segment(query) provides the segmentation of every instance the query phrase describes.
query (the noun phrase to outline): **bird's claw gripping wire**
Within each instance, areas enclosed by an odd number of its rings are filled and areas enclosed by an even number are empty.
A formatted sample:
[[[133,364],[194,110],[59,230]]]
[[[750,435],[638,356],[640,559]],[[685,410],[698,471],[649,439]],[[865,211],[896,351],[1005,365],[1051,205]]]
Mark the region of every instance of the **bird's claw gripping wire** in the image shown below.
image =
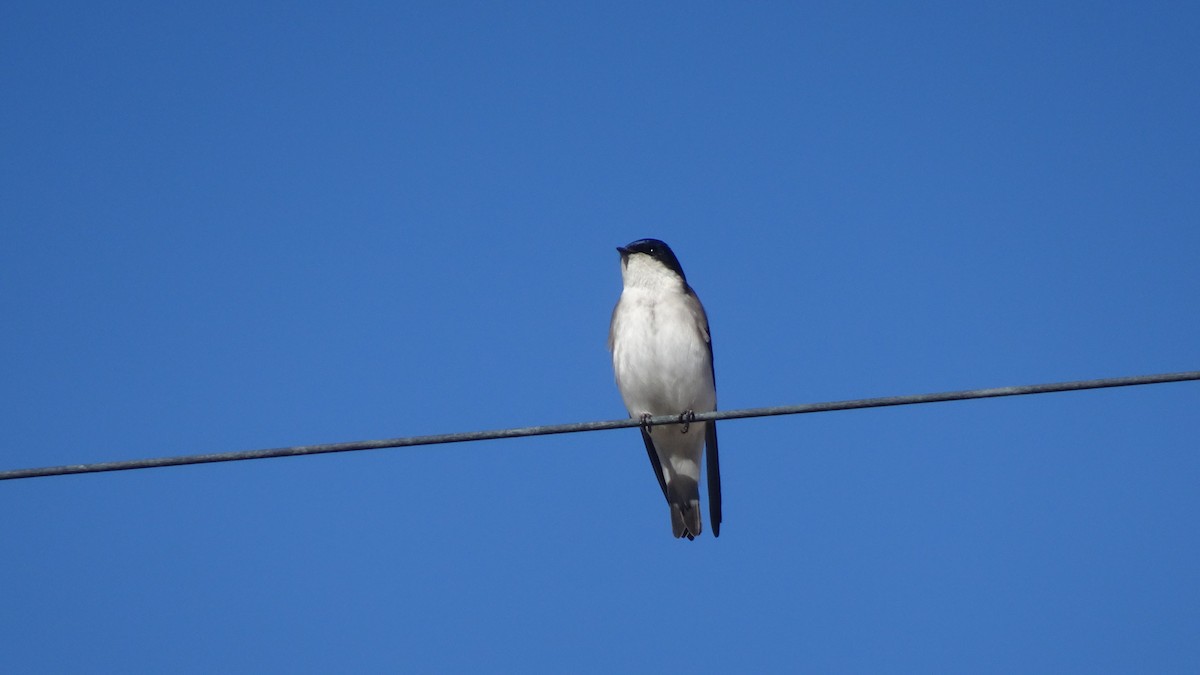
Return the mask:
[[[695,414],[693,410],[689,409],[680,414],[679,419],[683,426],[681,432],[681,433],[686,434],[690,428],[690,424],[695,421]]]

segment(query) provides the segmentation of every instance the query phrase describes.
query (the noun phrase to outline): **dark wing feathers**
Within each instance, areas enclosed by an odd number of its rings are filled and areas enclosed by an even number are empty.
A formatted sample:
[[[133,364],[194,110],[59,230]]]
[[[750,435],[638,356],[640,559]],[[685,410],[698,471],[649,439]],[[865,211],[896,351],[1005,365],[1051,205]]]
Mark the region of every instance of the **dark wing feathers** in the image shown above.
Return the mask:
[[[648,455],[665,498],[667,498],[667,487],[661,463],[650,436],[646,429],[642,427],[641,432]]]
[[[718,444],[715,420],[707,423],[706,438],[706,463],[710,520],[714,538],[718,536],[722,517],[722,504]],[[688,285],[687,294],[696,301],[692,304],[692,310],[695,316],[697,325],[702,327],[702,337],[709,344],[710,369],[715,389],[715,369],[713,363],[713,352],[711,334],[705,311],[694,291]]]
[[[706,434],[706,451],[708,495],[710,510],[710,521],[714,537],[718,537],[722,518],[722,504],[717,436],[715,421],[708,423]]]

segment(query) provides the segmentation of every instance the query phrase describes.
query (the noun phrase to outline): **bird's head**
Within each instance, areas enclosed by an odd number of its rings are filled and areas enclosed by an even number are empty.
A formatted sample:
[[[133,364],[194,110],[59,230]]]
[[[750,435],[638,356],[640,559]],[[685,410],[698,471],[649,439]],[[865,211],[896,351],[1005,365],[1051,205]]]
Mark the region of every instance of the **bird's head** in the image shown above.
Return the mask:
[[[686,278],[677,258],[669,246],[661,240],[647,238],[638,240],[617,249],[621,257],[623,279],[626,286],[659,286],[675,281],[686,285]]]

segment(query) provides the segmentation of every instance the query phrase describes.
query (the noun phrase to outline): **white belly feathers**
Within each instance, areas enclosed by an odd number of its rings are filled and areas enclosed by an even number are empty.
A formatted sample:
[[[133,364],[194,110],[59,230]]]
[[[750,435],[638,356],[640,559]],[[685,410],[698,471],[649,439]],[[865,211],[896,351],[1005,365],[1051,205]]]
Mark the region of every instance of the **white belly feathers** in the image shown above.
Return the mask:
[[[617,382],[629,414],[676,415],[688,410],[703,412],[715,410],[715,395],[707,346],[682,293],[659,296],[657,302],[651,299],[652,293],[639,289],[625,288],[615,317],[620,326],[613,348],[613,361]]]

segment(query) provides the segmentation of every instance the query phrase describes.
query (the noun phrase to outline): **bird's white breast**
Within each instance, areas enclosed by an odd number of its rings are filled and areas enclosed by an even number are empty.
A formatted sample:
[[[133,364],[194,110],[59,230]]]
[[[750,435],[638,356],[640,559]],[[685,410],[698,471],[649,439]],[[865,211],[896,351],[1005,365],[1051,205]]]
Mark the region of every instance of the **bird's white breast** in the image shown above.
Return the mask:
[[[681,289],[647,288],[625,286],[614,317],[613,336],[613,360],[617,383],[629,413],[634,416],[649,413],[655,415],[679,414],[686,410],[701,412],[714,410],[716,401],[708,346],[703,326],[697,326],[697,317],[689,304],[695,301]]]

